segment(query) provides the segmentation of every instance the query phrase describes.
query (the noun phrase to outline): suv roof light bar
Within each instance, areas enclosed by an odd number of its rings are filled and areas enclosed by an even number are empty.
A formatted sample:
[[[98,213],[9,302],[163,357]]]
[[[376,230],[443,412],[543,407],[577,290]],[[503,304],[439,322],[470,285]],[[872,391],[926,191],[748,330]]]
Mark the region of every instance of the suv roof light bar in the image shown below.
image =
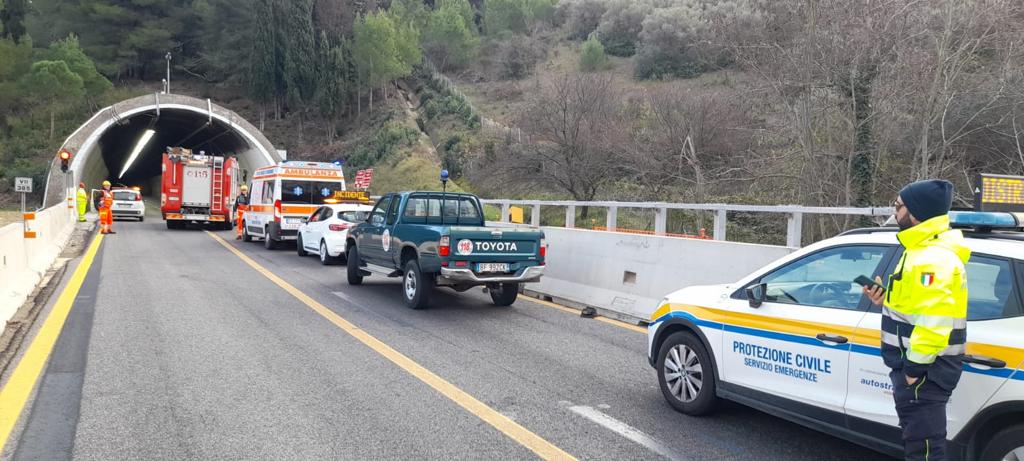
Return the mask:
[[[974,228],[997,229],[1020,229],[1022,226],[1022,215],[1014,213],[1001,212],[950,211],[949,215],[952,228]]]

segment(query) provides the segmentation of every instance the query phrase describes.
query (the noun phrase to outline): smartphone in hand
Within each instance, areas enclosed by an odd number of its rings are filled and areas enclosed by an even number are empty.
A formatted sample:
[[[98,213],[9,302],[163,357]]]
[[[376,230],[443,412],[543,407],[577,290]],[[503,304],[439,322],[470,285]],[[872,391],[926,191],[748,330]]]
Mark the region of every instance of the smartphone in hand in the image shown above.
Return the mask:
[[[878,288],[885,289],[885,287],[879,284],[875,281],[863,275],[860,275],[853,281],[866,288],[872,289],[877,287]]]

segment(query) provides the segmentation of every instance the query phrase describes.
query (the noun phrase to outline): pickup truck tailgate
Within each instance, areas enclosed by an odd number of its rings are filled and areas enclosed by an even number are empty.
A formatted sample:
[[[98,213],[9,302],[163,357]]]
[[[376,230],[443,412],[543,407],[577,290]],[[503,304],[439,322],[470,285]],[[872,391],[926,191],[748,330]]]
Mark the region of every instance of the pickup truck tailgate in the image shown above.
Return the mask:
[[[538,255],[538,248],[542,235],[541,231],[532,229],[496,228],[468,227],[452,227],[450,233],[452,252],[452,258],[462,259],[477,262],[483,261],[492,262],[507,262],[537,259]]]

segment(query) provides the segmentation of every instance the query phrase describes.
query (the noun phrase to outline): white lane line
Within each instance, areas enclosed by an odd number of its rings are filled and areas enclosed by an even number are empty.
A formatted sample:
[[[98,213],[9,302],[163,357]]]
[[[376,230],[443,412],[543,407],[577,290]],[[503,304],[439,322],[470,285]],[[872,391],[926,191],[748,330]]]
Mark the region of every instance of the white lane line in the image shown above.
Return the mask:
[[[331,293],[333,294],[341,299],[350,303],[357,306],[361,306],[361,303],[360,303],[346,293],[338,291],[336,291]]]
[[[638,430],[595,409],[588,406],[573,406],[568,408],[575,413],[620,435],[666,458],[676,461],[686,461],[690,459],[665,446],[658,441]]]

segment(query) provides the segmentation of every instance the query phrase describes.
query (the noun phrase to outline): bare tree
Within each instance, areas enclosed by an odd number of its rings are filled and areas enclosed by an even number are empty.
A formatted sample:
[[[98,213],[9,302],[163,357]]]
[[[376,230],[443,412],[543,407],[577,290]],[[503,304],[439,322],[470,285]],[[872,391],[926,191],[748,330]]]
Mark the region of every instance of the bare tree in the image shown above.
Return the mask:
[[[611,76],[606,74],[573,74],[563,76],[547,87],[542,87],[519,116],[518,125],[530,134],[532,145],[521,146],[516,155],[497,159],[499,171],[516,177],[527,183],[537,185],[545,189],[556,188],[570,195],[573,199],[584,201],[594,200],[605,185],[613,179],[614,159],[614,145],[618,144],[609,138],[617,121],[621,105],[620,93],[613,87]]]

